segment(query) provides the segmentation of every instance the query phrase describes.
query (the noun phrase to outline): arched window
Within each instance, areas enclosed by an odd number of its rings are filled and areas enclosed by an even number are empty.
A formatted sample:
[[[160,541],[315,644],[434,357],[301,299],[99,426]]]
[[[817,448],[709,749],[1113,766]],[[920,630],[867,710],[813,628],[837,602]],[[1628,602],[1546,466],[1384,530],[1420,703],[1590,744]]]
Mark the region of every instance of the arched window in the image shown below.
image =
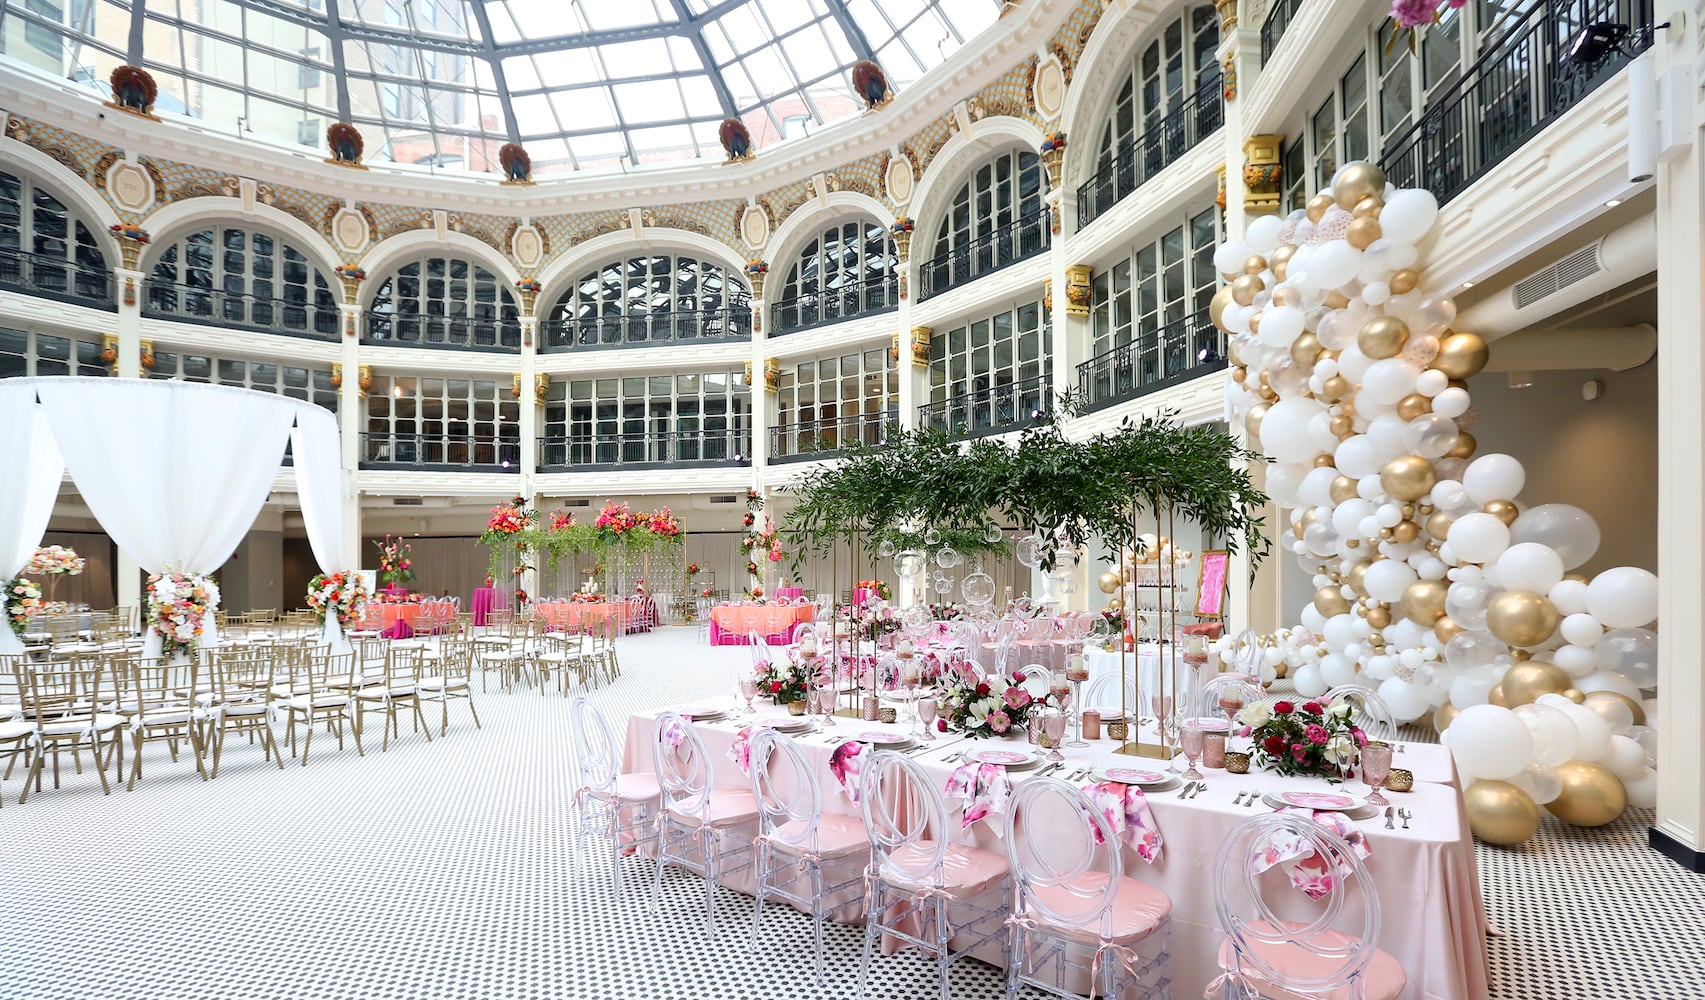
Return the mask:
[[[1041,158],[1031,150],[1013,149],[1001,154],[978,167],[957,194],[937,232],[933,257],[920,267],[921,298],[926,298],[1035,254],[1048,247],[1052,222],[1043,200],[1048,186]]]
[[[519,351],[521,343],[519,312],[514,291],[503,284],[496,275],[469,258],[436,256],[407,263],[382,281],[366,316],[369,340],[433,347],[493,348]]]
[[[774,305],[774,333],[837,321],[856,315],[898,308],[898,255],[888,227],[872,221],[850,221],[827,228],[804,247],[788,271],[780,299]]]
[[[1214,6],[1201,4],[1180,11],[1148,42],[1136,48],[1122,84],[1098,135],[1097,170],[1078,190],[1078,226],[1086,225],[1220,127],[1223,122],[1221,71],[1215,55],[1220,38]]]
[[[231,225],[186,233],[161,251],[148,279],[142,310],[146,315],[335,340],[338,334],[338,299],[333,290],[337,286],[299,250],[270,233]]]
[[[751,334],[751,296],[744,283],[731,277],[722,265],[685,255],[657,254],[608,263],[580,278],[547,313],[542,329],[544,349],[555,350],[605,346],[630,346],[691,340],[745,338]]]
[[[27,178],[0,171],[0,287],[32,294],[65,299],[108,309],[116,309],[110,273],[90,225],[73,214],[65,204]]]
[[[999,433],[1023,427],[1051,407],[1051,353],[1042,300],[1037,299],[971,321],[932,338],[930,360],[930,403],[920,406],[920,425],[971,436]]]

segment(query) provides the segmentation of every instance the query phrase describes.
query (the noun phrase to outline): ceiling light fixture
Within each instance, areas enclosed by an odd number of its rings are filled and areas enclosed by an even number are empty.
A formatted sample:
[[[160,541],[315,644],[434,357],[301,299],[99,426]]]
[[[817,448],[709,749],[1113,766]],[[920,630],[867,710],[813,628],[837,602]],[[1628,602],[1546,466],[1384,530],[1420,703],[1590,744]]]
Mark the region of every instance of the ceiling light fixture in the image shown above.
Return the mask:
[[[1622,200],[1618,198],[1613,198],[1606,201],[1605,206],[1607,208],[1614,208],[1622,204]]]
[[[1524,389],[1534,386],[1534,377],[1532,371],[1521,371],[1513,370],[1508,373],[1508,385],[1510,389]]]

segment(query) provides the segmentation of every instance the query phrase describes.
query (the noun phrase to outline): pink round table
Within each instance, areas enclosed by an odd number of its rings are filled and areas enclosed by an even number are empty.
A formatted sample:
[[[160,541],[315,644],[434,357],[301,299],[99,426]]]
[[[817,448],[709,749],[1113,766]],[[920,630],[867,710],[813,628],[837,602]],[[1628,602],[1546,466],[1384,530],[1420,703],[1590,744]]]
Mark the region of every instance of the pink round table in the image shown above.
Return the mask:
[[[482,627],[486,625],[489,612],[502,609],[506,606],[507,594],[500,588],[492,587],[488,588],[477,588],[473,591],[470,608],[473,626]]]

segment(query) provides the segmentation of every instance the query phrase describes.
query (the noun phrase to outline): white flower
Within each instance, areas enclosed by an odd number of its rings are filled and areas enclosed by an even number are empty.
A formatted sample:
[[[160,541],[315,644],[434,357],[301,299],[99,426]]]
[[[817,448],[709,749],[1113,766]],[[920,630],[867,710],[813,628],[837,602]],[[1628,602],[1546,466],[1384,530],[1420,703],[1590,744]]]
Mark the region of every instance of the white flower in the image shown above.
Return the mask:
[[[1271,709],[1265,702],[1258,702],[1247,705],[1238,712],[1236,716],[1237,721],[1243,725],[1253,728],[1258,728],[1270,721],[1272,714]]]
[[[1330,738],[1326,748],[1326,755],[1337,763],[1342,764],[1353,762],[1359,758],[1359,749],[1353,737],[1346,734],[1341,734]]]
[[[1331,703],[1328,710],[1329,717],[1344,718],[1349,717],[1352,711],[1352,707],[1347,699],[1338,699]]]

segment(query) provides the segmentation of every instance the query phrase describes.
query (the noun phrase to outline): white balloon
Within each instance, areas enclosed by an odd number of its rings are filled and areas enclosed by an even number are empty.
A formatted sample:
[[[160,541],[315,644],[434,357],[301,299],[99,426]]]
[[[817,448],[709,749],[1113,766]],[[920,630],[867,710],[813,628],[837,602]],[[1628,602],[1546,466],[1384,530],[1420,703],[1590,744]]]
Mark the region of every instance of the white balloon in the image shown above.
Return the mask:
[[[1306,324],[1302,310],[1290,306],[1273,306],[1264,310],[1258,338],[1264,343],[1272,347],[1287,348],[1303,331]]]
[[[1606,670],[1600,670],[1579,679],[1575,685],[1577,689],[1586,694],[1598,692],[1609,692],[1623,695],[1638,704],[1641,700],[1641,689],[1624,675]]]
[[[1535,763],[1510,780],[1529,793],[1536,804],[1541,805],[1554,801],[1562,793],[1562,780],[1555,768]]]
[[[1655,632],[1641,628],[1613,629],[1604,634],[1594,649],[1598,668],[1625,677],[1632,689],[1658,686],[1657,637]],[[1638,693],[1630,693],[1629,697],[1639,700]]]
[[[1558,694],[1546,694],[1540,696],[1537,703],[1552,706],[1568,714],[1576,726],[1578,741],[1576,759],[1597,762],[1607,753],[1612,732],[1609,724],[1595,712]]]
[[[1604,766],[1620,778],[1631,779],[1636,777],[1645,770],[1645,753],[1637,742],[1624,735],[1612,735],[1610,739],[1610,747],[1603,761]]]
[[[1401,600],[1404,590],[1417,579],[1416,573],[1405,563],[1387,559],[1373,563],[1366,572],[1364,579],[1364,587],[1374,599],[1394,604]]]
[[[1500,585],[1507,589],[1516,589],[1545,594],[1562,579],[1564,568],[1562,559],[1549,547],[1538,543],[1514,543],[1498,557],[1496,564]],[[1472,476],[1474,470],[1472,465],[1469,471]]]
[[[1417,367],[1400,358],[1388,358],[1374,362],[1363,376],[1361,393],[1357,397],[1358,406],[1365,402],[1388,405],[1393,405],[1414,391],[1415,381],[1421,371]]]
[[[1566,567],[1572,569],[1586,563],[1597,552],[1601,539],[1600,529],[1590,514],[1578,507],[1567,504],[1542,504],[1522,512],[1512,526],[1512,538],[1519,542],[1538,542],[1552,547],[1564,561]]]
[[[1391,656],[1377,655],[1370,657],[1362,672],[1362,677],[1377,681],[1382,681],[1394,675],[1394,664]]]
[[[1369,358],[1359,350],[1354,341],[1342,349],[1338,361],[1340,374],[1348,381],[1354,383],[1361,383],[1368,369],[1373,363],[1373,359]]]
[[[1357,434],[1341,441],[1334,455],[1334,461],[1337,469],[1345,475],[1358,480],[1371,476],[1377,477],[1384,464],[1380,459],[1376,448],[1366,435]]]
[[[1360,497],[1371,502],[1378,502],[1383,498],[1384,493],[1378,471],[1358,478],[1357,492]]]
[[[1586,612],[1587,584],[1581,580],[1566,579],[1555,584],[1548,593],[1549,598],[1560,614],[1571,615]],[[1511,538],[1515,538],[1513,530]]]
[[[1578,679],[1587,677],[1599,670],[1598,660],[1593,650],[1579,645],[1566,644],[1550,652],[1549,657],[1552,663],[1569,673],[1571,677]]]
[[[1546,766],[1555,766],[1574,758],[1578,744],[1578,731],[1568,715],[1553,706],[1527,703],[1512,710],[1528,729],[1533,740],[1533,762]]]
[[[1324,407],[1317,401],[1305,398],[1283,399],[1272,405],[1263,419],[1261,429],[1262,450],[1274,461],[1286,463],[1301,463],[1310,461],[1315,457],[1316,448],[1308,432],[1309,424],[1315,414],[1324,412]]]
[[[1496,559],[1509,545],[1509,530],[1502,520],[1492,515],[1484,513],[1473,513],[1462,516],[1453,522],[1448,534],[1448,539],[1453,551],[1459,559],[1469,562],[1486,563]]]
[[[1265,256],[1277,248],[1280,242],[1279,232],[1285,221],[1277,215],[1264,215],[1248,223],[1245,228],[1245,241],[1254,254]],[[1218,256],[1216,252],[1216,265]]]
[[[1430,369],[1418,376],[1416,386],[1417,392],[1430,398],[1434,398],[1449,387],[1449,378],[1444,372]]]
[[[1319,668],[1312,665],[1305,665],[1292,672],[1291,679],[1298,695],[1307,698],[1318,697],[1326,693],[1329,687],[1321,678]]]
[[[1508,500],[1517,496],[1525,483],[1525,472],[1519,460],[1506,454],[1493,453],[1479,456],[1469,466],[1463,478],[1463,484],[1470,497],[1480,504],[1496,500]]]
[[[1214,254],[1214,264],[1216,269],[1223,274],[1235,274],[1241,271],[1246,260],[1256,252],[1248,242],[1237,240],[1230,240],[1221,244]]]
[[[1362,300],[1371,305],[1380,305],[1389,300],[1391,293],[1389,285],[1384,280],[1375,280],[1364,285],[1361,294]]]
[[[1629,805],[1636,808],[1647,809],[1655,809],[1657,804],[1657,772],[1648,766],[1637,776],[1623,779]]]
[[[1415,720],[1426,714],[1431,706],[1426,693],[1419,688],[1394,676],[1380,683],[1378,693],[1390,710],[1395,721],[1401,724]]]
[[[1330,489],[1332,483],[1338,476],[1337,470],[1330,467],[1310,468],[1298,490],[1298,496],[1307,506],[1328,506],[1332,504]]]
[[[1323,683],[1333,687],[1353,683],[1357,675],[1355,660],[1343,656],[1330,654],[1321,658],[1319,666],[1319,676]]]
[[[1586,647],[1596,646],[1603,634],[1603,629],[1597,619],[1586,613],[1573,613],[1565,616],[1560,624],[1559,630],[1565,640],[1577,646]]]
[[[1338,505],[1332,515],[1333,524],[1342,536],[1358,536],[1361,521],[1372,514],[1373,508],[1369,502],[1358,498],[1353,498]]]
[[[1433,396],[1432,412],[1453,419],[1462,416],[1469,408],[1471,401],[1466,390],[1459,387],[1446,387]]]
[[[1399,189],[1388,198],[1380,214],[1381,236],[1395,244],[1412,244],[1420,242],[1434,224],[1439,211],[1437,199],[1426,189]]]
[[[1311,283],[1317,287],[1328,289],[1335,289],[1355,278],[1361,266],[1362,252],[1343,240],[1334,240],[1316,246],[1308,261],[1307,273]]]
[[[1588,585],[1588,609],[1607,629],[1632,628],[1646,625],[1657,617],[1658,581],[1656,575],[1637,567],[1617,567],[1598,574]]]
[[[1452,754],[1466,771],[1483,778],[1506,779],[1522,771],[1534,759],[1533,739],[1527,726],[1511,710],[1483,703],[1462,709],[1448,729]]]
[[[1487,704],[1491,689],[1499,683],[1504,671],[1502,666],[1488,665],[1478,666],[1458,674],[1450,683],[1449,694],[1451,703],[1460,709]]]

